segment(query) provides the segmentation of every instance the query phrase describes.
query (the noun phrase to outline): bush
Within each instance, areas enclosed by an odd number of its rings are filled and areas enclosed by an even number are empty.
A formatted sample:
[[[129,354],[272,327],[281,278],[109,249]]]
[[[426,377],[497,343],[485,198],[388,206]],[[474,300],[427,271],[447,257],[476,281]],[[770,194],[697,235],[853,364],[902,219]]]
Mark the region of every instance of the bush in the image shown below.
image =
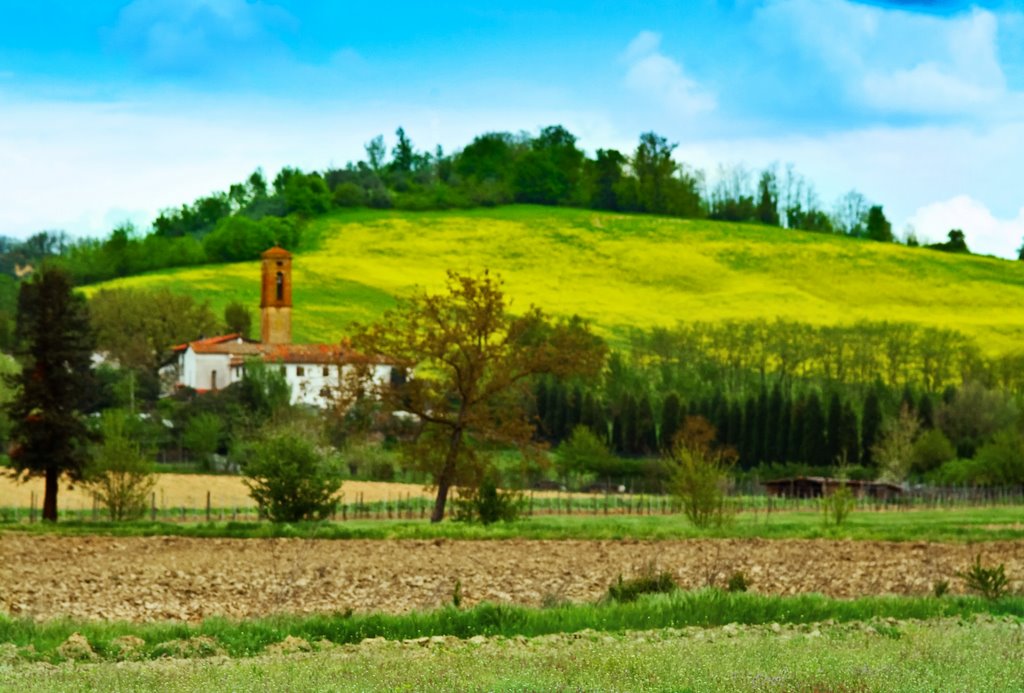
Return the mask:
[[[929,429],[919,435],[913,445],[911,469],[919,473],[926,473],[938,468],[945,463],[956,457],[956,452],[948,438],[939,429]]]
[[[656,572],[650,564],[645,569],[643,573],[636,577],[624,580],[620,573],[616,582],[609,586],[606,596],[606,600],[620,602],[631,602],[646,594],[670,593],[679,589],[678,585],[673,576],[666,571]]]
[[[729,450],[714,449],[710,446],[716,430],[700,417],[688,417],[680,433],[672,455],[675,467],[672,479],[672,491],[679,499],[688,518],[698,527],[723,526],[729,517],[726,505],[726,493],[730,479],[729,475],[735,458]]]
[[[995,600],[1005,596],[1009,587],[1009,582],[1005,575],[1004,563],[992,568],[981,565],[980,554],[978,554],[974,563],[965,571],[956,574],[965,581],[967,588],[982,595],[985,599]]]
[[[840,484],[830,493],[824,496],[821,503],[825,524],[841,525],[855,508],[856,499],[853,493],[845,481],[841,480]]]
[[[501,521],[512,522],[521,514],[523,503],[522,494],[514,491],[503,491],[498,488],[496,475],[493,471],[486,474],[476,488],[465,491],[460,489],[459,496],[454,501],[454,520],[466,522],[479,522],[486,525]]]
[[[247,449],[249,459],[243,463],[243,472],[247,478],[245,482],[263,514],[275,522],[290,522],[308,519],[322,519],[328,517],[336,508],[338,501],[335,495],[341,486],[342,480],[338,466],[321,455],[307,438],[296,432],[280,432],[269,435]]]
[[[137,444],[127,434],[127,415],[113,409],[104,414],[101,423],[102,443],[95,449],[93,459],[86,468],[85,485],[93,496],[106,510],[112,521],[138,519],[144,515],[149,497],[155,485],[152,465],[142,454]]]

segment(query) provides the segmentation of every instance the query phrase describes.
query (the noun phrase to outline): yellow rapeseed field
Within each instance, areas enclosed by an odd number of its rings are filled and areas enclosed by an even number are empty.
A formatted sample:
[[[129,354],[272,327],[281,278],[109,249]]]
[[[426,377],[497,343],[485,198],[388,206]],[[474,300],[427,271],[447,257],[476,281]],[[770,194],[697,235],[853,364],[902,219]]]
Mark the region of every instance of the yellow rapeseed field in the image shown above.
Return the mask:
[[[758,226],[527,206],[482,210],[439,212],[342,212],[310,222],[294,263],[294,336],[297,341],[330,341],[347,334],[351,320],[371,321],[400,297],[422,289],[434,291],[443,287],[446,269],[477,273],[486,267],[501,274],[514,306],[538,305],[554,315],[582,315],[615,342],[631,328],[672,326],[679,322],[727,319],[781,318],[819,325],[854,322],[861,319],[903,321],[959,330],[976,339],[983,352],[998,354],[1017,351],[1024,342],[1024,263]],[[258,307],[259,264],[252,262],[174,270],[109,282],[101,286],[169,287],[208,300],[218,313],[233,299]]]

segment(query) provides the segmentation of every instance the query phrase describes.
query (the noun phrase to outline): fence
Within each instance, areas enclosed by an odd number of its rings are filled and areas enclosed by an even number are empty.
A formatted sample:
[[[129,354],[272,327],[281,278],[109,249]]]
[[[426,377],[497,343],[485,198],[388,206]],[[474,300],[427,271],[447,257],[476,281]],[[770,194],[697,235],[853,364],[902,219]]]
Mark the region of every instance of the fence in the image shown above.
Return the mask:
[[[524,515],[531,516],[573,515],[668,515],[681,511],[677,499],[667,494],[621,493],[590,494],[557,492],[540,495],[526,490],[522,496]],[[918,509],[944,509],[1024,505],[1024,486],[1002,487],[923,487],[907,489],[903,494],[889,498],[855,498],[856,509],[862,511],[908,511]],[[335,521],[364,520],[414,520],[428,518],[434,504],[434,499],[408,494],[384,500],[366,501],[361,493],[349,502],[343,497],[331,519]],[[212,493],[207,491],[205,507],[157,505],[156,494],[152,494],[145,518],[155,522],[198,522],[257,521],[263,519],[256,506],[217,506]],[[730,496],[730,504],[737,512],[821,512],[821,498],[789,498],[766,495],[762,489],[761,493],[736,493]],[[0,523],[34,522],[41,517],[41,499],[33,492],[29,508],[15,507],[0,508]],[[91,507],[65,508],[59,510],[58,519],[101,522],[108,519],[106,511],[93,500]]]

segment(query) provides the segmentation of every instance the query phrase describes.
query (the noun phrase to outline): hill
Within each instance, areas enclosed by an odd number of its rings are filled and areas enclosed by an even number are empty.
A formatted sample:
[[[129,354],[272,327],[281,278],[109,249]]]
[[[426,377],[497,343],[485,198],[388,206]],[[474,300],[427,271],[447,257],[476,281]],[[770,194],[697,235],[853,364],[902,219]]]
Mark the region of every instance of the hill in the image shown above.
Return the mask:
[[[371,321],[399,297],[423,288],[434,290],[442,286],[446,269],[476,272],[485,267],[500,273],[516,305],[535,303],[550,313],[588,317],[613,342],[632,327],[672,326],[678,322],[779,317],[818,325],[854,322],[861,319],[899,321],[956,329],[976,339],[984,353],[997,354],[1017,351],[1024,342],[1024,263],[754,225],[620,214],[551,207],[513,206],[465,211],[427,212],[343,211],[310,221],[294,264],[294,338],[298,341],[327,341],[343,336],[351,320]],[[259,264],[251,262],[171,270],[127,278],[88,287],[90,293],[105,286],[166,287],[208,300],[218,313],[233,299],[258,308]]]

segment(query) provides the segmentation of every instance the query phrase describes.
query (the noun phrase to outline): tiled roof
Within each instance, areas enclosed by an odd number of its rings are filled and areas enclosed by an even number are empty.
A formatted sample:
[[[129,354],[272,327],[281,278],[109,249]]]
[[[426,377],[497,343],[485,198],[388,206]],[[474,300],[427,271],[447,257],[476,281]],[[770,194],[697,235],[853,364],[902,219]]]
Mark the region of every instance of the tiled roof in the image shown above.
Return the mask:
[[[279,246],[275,246],[261,253],[261,258],[267,259],[268,258],[291,258],[291,254]]]
[[[216,345],[241,340],[243,339],[241,335],[236,332],[231,334],[223,335],[206,338],[202,338],[174,346],[171,348],[175,352],[185,351],[190,345],[195,349],[204,347],[208,345]]]
[[[232,356],[232,362],[245,357],[262,357],[264,361],[271,363],[319,364],[384,362],[380,359],[371,359],[355,351],[343,344],[270,344],[250,342],[203,340],[189,343],[196,354],[224,354]]]

